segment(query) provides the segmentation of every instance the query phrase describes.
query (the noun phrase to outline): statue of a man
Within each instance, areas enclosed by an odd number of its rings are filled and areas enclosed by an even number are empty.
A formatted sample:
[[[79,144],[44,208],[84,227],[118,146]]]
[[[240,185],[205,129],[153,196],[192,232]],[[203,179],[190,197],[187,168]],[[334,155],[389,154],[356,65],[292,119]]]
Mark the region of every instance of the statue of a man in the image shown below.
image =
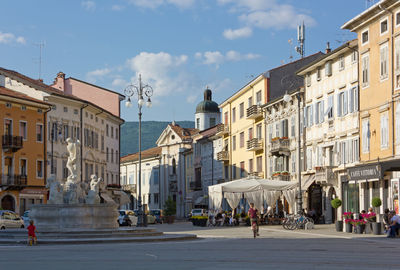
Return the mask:
[[[53,173],[51,176],[47,178],[46,188],[49,188],[49,197],[48,204],[62,204],[63,202],[63,188],[62,184],[58,181],[57,181],[55,176]]]
[[[71,138],[67,138],[66,140],[67,144],[67,150],[69,154],[69,155],[66,166],[70,172],[70,174],[68,178],[71,176],[75,176],[76,178],[77,172],[76,163],[77,159],[77,155],[78,151],[77,147],[81,146],[80,145],[80,141],[78,140],[74,143],[72,139]]]
[[[90,189],[86,198],[86,203],[89,204],[98,204],[100,203],[99,188],[100,184],[101,184],[102,180],[101,178],[97,178],[95,174],[91,175]]]

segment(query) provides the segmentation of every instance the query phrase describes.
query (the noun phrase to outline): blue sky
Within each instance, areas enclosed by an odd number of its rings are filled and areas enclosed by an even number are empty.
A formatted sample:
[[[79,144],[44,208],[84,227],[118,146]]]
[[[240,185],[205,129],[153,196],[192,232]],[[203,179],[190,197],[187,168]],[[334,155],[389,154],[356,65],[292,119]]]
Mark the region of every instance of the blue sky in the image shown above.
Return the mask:
[[[203,90],[207,84],[213,91],[213,99],[219,104],[260,73],[290,61],[290,55],[294,60],[300,58],[294,49],[297,34],[296,25],[304,20],[306,27],[306,55],[324,50],[328,40],[333,48],[356,35],[340,29],[341,25],[364,10],[366,6],[366,0],[226,0],[34,0],[2,0],[2,15],[0,19],[0,66],[17,71],[33,78],[39,78],[39,43],[44,42],[42,54],[42,77],[45,83],[51,84],[58,71],[63,71],[66,75],[90,82],[120,92],[131,82],[135,82],[140,72],[144,81],[154,87],[153,108],[143,110],[143,120],[194,120],[195,105],[203,99]],[[137,108],[122,109],[122,117],[127,121],[137,121]]]

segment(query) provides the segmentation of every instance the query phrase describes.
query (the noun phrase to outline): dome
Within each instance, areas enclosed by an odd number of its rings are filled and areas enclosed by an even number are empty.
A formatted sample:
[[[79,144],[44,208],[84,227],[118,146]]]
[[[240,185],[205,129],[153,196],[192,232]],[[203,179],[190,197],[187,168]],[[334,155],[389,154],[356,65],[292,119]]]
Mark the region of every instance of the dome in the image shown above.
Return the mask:
[[[196,109],[196,113],[219,113],[220,111],[220,110],[217,103],[213,101],[212,100],[212,92],[211,90],[207,88],[204,92],[204,100],[197,105]]]

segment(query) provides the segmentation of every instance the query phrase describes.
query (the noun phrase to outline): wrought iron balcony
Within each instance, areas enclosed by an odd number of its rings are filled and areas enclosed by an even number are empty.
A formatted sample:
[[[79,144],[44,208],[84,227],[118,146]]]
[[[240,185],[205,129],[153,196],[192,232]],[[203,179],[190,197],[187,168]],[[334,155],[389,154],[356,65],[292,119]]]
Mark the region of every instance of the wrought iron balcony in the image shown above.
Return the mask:
[[[23,147],[23,138],[22,136],[4,135],[2,137],[2,148],[6,151],[16,152],[17,151]]]
[[[4,175],[0,175],[0,186],[27,186],[27,176],[25,175],[8,175],[2,174]]]
[[[287,138],[283,137],[281,138],[273,138],[271,142],[270,148],[271,154],[276,155],[284,155],[289,156],[290,154],[290,140]]]
[[[286,181],[290,181],[291,176],[290,175],[288,172],[276,172],[272,174],[272,178],[273,180]]]
[[[254,138],[252,139],[247,141],[247,150],[249,151],[253,151],[262,150],[263,148],[263,141],[262,139]]]
[[[334,185],[336,180],[336,173],[333,172],[333,167],[331,166],[325,166],[321,167],[315,167],[315,182],[323,185]]]
[[[262,112],[262,111],[259,105],[253,105],[249,107],[246,112],[246,118],[251,119],[253,119],[261,117],[263,115]]]
[[[220,161],[229,161],[229,152],[227,151],[220,151],[222,152],[218,152],[217,155],[217,160]]]
[[[216,135],[219,136],[223,136],[229,134],[229,125],[225,124],[220,124],[217,126],[217,130]]]

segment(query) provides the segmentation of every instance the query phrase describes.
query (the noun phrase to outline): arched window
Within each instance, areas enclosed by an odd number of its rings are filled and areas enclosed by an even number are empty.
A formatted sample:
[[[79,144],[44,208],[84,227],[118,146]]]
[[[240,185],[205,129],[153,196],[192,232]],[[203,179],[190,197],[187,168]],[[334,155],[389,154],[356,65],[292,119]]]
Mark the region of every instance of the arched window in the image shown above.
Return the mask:
[[[174,157],[172,160],[172,174],[176,174],[176,161]]]

